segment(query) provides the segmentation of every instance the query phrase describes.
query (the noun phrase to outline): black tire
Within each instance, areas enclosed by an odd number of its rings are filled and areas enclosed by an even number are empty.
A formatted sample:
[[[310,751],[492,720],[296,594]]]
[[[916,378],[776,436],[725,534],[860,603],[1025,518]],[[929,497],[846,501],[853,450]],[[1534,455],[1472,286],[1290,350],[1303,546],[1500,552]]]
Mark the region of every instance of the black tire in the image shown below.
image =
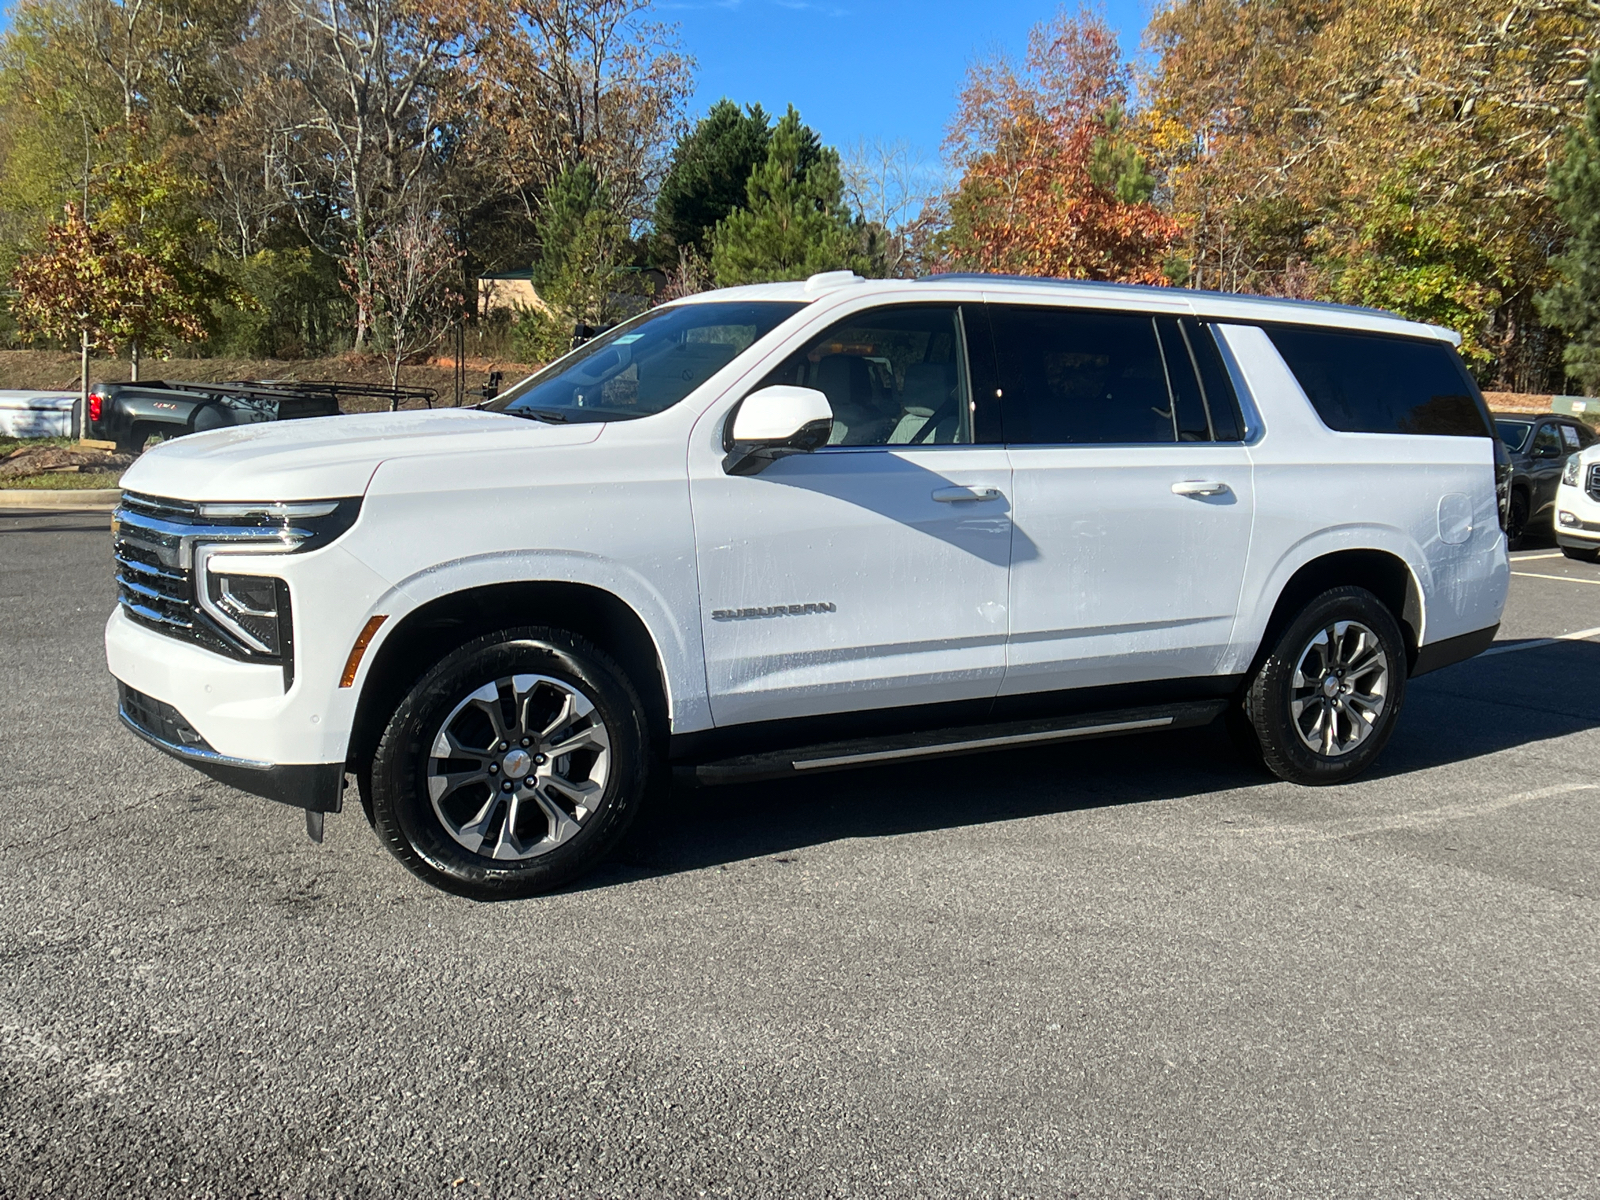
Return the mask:
[[[389,719],[370,764],[370,793],[374,825],[387,848],[415,875],[444,890],[484,901],[532,896],[564,885],[595,866],[618,844],[642,803],[653,778],[653,748],[645,711],[633,684],[614,660],[585,639],[563,630],[522,626],[479,637],[447,655],[411,688]],[[591,703],[607,744],[605,775],[591,809],[566,809],[577,832],[557,842],[560,827],[551,816],[550,835],[532,857],[502,859],[470,849],[447,825],[429,790],[430,751],[448,719],[473,719],[467,708],[474,693],[486,685],[499,686],[501,722],[515,709],[506,707],[506,681],[525,676],[542,676],[557,696],[563,687]],[[526,813],[515,824],[536,834],[550,800],[562,797],[548,788],[539,804],[521,794],[536,772],[499,755],[509,743],[494,745],[491,737],[487,752],[469,751],[482,764],[492,762],[502,789],[520,768],[512,795],[502,795],[487,776],[469,787],[483,787],[484,818],[471,829],[494,829],[504,841],[514,813]],[[478,795],[462,789],[468,809],[480,802]],[[530,755],[545,747],[535,736]],[[478,702],[485,714],[492,706]]]
[[[1530,501],[1526,491],[1520,488],[1513,490],[1510,501],[1506,529],[1507,548],[1511,551],[1515,551],[1523,548],[1526,540]]]
[[[1390,738],[1403,701],[1408,662],[1402,633],[1393,615],[1370,591],[1350,585],[1329,590],[1312,600],[1283,632],[1250,681],[1244,708],[1258,739],[1263,765],[1279,778],[1302,785],[1321,786],[1346,782],[1371,765]],[[1299,688],[1293,682],[1303,659],[1319,682],[1314,684],[1308,674]],[[1308,743],[1313,736],[1333,752]],[[1381,670],[1370,650],[1381,654]],[[1348,652],[1348,668],[1337,666]],[[1358,715],[1372,710],[1371,720]],[[1367,646],[1367,633],[1377,645]],[[1331,700],[1324,688],[1334,688]]]
[[[1561,546],[1562,553],[1569,559],[1592,564],[1600,562],[1600,548],[1595,549],[1565,546]]]

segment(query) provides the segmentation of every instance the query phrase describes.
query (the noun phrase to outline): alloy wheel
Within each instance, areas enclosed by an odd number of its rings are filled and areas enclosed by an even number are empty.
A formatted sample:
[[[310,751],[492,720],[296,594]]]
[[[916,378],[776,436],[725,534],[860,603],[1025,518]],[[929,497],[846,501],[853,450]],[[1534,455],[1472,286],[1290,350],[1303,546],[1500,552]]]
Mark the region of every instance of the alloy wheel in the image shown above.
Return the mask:
[[[543,855],[575,837],[598,807],[605,794],[611,759],[611,737],[593,701],[572,683],[544,675],[518,674],[487,683],[457,702],[433,737],[426,768],[427,786],[434,813],[449,836],[468,851],[497,860],[523,860]]]
[[[1379,723],[1387,701],[1390,666],[1377,634],[1357,621],[1334,621],[1316,632],[1299,656],[1291,683],[1290,706],[1292,720],[1303,743],[1320,756],[1336,757],[1347,753],[1363,743]]]

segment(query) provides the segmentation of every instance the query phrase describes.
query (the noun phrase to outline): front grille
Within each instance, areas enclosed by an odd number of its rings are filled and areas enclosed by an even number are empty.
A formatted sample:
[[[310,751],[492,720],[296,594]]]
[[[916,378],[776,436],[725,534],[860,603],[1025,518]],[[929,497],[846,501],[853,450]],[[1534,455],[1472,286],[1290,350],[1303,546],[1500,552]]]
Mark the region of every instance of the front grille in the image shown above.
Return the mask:
[[[130,722],[143,732],[169,745],[214,753],[208,742],[194,729],[177,709],[170,705],[145,695],[119,681],[119,699],[122,712]]]
[[[1593,499],[1600,500],[1600,463],[1596,463],[1588,467],[1586,486],[1586,494]]]
[[[185,545],[190,530],[199,533],[218,524],[202,517],[197,504],[124,492],[115,521],[114,552],[119,603],[125,615],[139,625],[244,661],[278,664],[284,661],[280,656],[259,654],[227,633],[199,606],[192,566],[192,548]],[[286,685],[291,676],[286,665]]]

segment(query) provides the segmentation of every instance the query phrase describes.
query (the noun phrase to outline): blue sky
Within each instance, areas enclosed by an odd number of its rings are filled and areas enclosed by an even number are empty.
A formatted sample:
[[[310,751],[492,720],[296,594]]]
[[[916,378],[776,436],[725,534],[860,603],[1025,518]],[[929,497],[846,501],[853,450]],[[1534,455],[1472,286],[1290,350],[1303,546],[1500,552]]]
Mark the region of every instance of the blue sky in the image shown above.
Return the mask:
[[[937,158],[945,127],[969,63],[1000,51],[1020,54],[1031,26],[1055,13],[1057,4],[1041,0],[655,0],[654,19],[677,25],[683,46],[697,61],[696,116],[724,95],[744,104],[758,102],[776,116],[791,102],[826,142],[845,149],[863,139],[906,140],[932,160]],[[1104,0],[1100,8],[1120,35],[1125,56],[1136,56],[1152,0]],[[0,0],[0,31],[10,24],[10,2]]]
[[[1057,4],[1032,0],[656,0],[657,18],[677,24],[684,47],[699,62],[694,107],[698,113],[725,95],[741,103],[757,102],[776,115],[791,101],[826,142],[846,149],[861,139],[906,140],[934,159],[968,64],[998,51],[1021,54],[1030,27],[1055,13]],[[1125,56],[1134,56],[1151,10],[1150,0],[1107,0],[1102,11],[1120,35]]]

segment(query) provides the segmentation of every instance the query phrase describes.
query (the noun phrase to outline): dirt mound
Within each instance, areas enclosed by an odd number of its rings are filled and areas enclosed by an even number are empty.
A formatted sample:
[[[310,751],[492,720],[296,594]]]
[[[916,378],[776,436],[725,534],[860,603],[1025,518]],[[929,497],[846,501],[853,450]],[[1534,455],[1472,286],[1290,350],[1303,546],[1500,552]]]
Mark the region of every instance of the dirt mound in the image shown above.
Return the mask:
[[[48,445],[19,448],[0,459],[0,479],[56,473],[97,473],[120,472],[132,464],[133,456],[88,447]]]

